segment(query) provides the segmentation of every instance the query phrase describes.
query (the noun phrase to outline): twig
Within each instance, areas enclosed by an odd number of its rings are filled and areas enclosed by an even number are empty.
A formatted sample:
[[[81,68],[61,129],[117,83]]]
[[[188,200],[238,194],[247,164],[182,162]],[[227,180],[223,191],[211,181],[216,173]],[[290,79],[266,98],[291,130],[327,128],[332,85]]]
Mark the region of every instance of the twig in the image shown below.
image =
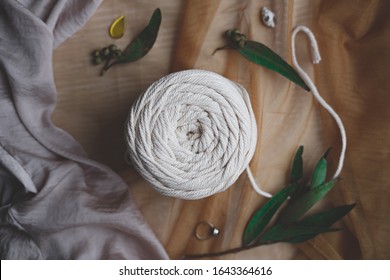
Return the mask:
[[[226,49],[230,49],[233,48],[229,45],[224,45],[226,46],[219,47],[214,50],[212,54],[213,55],[218,51]]]
[[[110,64],[109,65],[110,60],[107,60],[106,64],[105,64],[100,73],[100,76],[103,76],[106,71],[114,65],[116,64],[116,60],[115,60]]]

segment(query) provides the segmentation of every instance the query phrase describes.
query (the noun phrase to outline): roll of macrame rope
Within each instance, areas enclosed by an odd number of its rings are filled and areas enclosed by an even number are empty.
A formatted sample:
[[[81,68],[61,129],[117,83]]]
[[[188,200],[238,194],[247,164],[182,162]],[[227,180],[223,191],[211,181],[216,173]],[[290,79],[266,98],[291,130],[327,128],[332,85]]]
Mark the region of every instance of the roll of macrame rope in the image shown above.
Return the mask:
[[[215,73],[203,70],[188,70],[170,74],[153,83],[135,102],[130,111],[126,128],[126,136],[129,154],[133,165],[144,178],[161,194],[183,199],[200,199],[225,190],[232,185],[247,167],[255,151],[257,139],[257,130],[255,118],[247,91],[241,86]]]
[[[262,190],[256,181],[249,167],[249,163],[255,151],[257,138],[257,126],[248,93],[242,86],[215,73],[203,70],[188,70],[170,74],[153,83],[137,100],[130,110],[126,131],[126,135],[129,155],[134,166],[143,177],[159,192],[164,195],[185,199],[200,199],[225,190],[235,182],[242,172],[246,170],[253,189],[259,194],[266,197],[273,196]],[[305,32],[309,39],[312,47],[313,63],[318,63],[321,59],[316,39],[310,29],[304,26],[297,26],[292,33],[292,47],[293,65],[309,87],[313,95],[335,120],[339,128],[342,141],[342,147],[338,167],[333,177],[338,177],[343,166],[347,144],[347,139],[344,126],[339,116],[329,104],[322,98],[311,79],[298,63],[295,51],[295,37],[298,32]]]

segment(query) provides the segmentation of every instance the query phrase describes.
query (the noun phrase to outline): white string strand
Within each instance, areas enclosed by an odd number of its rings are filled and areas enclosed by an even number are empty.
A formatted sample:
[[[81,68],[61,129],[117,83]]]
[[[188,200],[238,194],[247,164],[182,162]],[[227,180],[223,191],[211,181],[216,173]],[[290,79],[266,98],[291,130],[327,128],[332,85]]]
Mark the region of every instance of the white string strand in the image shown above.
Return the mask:
[[[257,183],[253,175],[249,166],[249,164],[246,169],[247,175],[248,173],[248,178],[254,190],[260,195],[265,197],[269,198],[273,197],[271,196],[273,195],[263,190],[262,189]]]
[[[334,178],[338,177],[342,170],[344,162],[347,145],[347,141],[346,132],[344,126],[340,117],[335,111],[322,97],[319,93],[316,87],[308,75],[300,66],[297,60],[296,54],[295,43],[295,38],[297,34],[302,31],[307,35],[310,41],[311,48],[312,52],[312,59],[314,64],[318,64],[320,62],[321,58],[317,42],[313,34],[310,29],[304,26],[300,25],[295,27],[292,33],[292,54],[293,64],[296,69],[311,90],[313,95],[322,106],[334,119],[340,131],[341,138],[342,142],[342,146],[339,161],[338,166],[333,177]]]

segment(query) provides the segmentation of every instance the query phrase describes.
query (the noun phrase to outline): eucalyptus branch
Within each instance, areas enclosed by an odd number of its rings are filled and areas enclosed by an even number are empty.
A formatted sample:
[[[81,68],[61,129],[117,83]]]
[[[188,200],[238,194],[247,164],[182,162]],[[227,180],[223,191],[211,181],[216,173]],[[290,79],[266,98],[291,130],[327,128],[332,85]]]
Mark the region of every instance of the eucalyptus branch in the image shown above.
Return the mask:
[[[314,169],[310,183],[307,185],[302,181],[303,173],[303,162],[302,158],[303,150],[303,145],[297,149],[294,159],[290,179],[290,184],[283,188],[277,193],[264,205],[252,215],[243,233],[243,245],[239,247],[218,252],[201,254],[192,254],[183,256],[183,259],[199,259],[204,258],[217,257],[228,254],[236,253],[263,245],[281,242],[286,242],[294,244],[304,242],[315,237],[319,234],[338,231],[339,229],[330,227],[337,221],[346,215],[354,208],[356,204],[352,204],[342,205],[332,209],[306,216],[305,214],[320,200],[330,191],[339,180],[338,178],[326,181],[327,173],[327,165],[326,158],[329,152],[327,151],[319,161]],[[276,221],[270,226],[270,222],[277,215]]]
[[[145,56],[151,49],[156,41],[161,22],[162,17],[160,9],[156,9],[151,17],[147,26],[135,37],[133,39],[123,51],[117,49],[116,45],[111,45],[101,50],[97,50],[93,52],[92,56],[94,65],[100,65],[103,61],[107,61],[101,70],[100,75],[101,76],[109,69],[116,64],[133,62],[138,60]],[[123,20],[123,18],[119,18],[119,20]],[[110,32],[112,31],[110,28]]]

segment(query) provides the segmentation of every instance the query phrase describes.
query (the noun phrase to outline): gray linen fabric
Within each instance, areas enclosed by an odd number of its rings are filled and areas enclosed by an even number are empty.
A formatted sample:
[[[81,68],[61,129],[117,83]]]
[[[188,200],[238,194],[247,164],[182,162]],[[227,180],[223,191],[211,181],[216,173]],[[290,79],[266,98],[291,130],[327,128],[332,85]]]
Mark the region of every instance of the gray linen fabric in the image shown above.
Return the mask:
[[[57,0],[38,1],[26,0],[0,0],[0,164],[9,172],[14,175],[24,188],[24,192],[17,189],[19,197],[6,209],[6,222],[20,229],[34,240],[41,252],[43,258],[52,259],[154,259],[167,258],[166,252],[143,219],[131,198],[126,184],[110,169],[87,158],[81,147],[70,135],[53,125],[50,116],[55,106],[56,94],[52,68],[52,57],[53,49],[79,29],[93,13],[101,1]],[[8,242],[7,246],[12,249],[12,237]],[[6,184],[10,188],[16,184]]]

